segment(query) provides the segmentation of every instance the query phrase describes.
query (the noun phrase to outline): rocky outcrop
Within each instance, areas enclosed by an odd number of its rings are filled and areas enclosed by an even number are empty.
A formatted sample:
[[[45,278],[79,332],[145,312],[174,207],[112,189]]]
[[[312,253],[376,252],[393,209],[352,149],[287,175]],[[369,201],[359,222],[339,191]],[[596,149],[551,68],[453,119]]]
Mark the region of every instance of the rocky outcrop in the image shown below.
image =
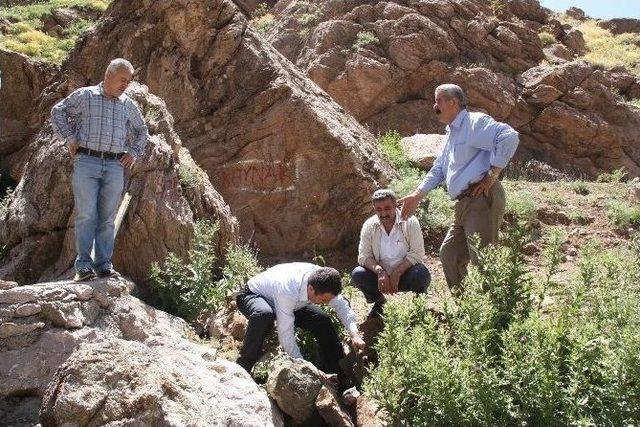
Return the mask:
[[[599,21],[598,26],[604,29],[609,30],[612,34],[617,35],[627,33],[636,34],[640,34],[640,19],[628,18],[613,18],[615,19]]]
[[[148,425],[248,425],[252,426],[283,425],[279,413],[273,408],[267,396],[242,368],[228,361],[216,358],[214,350],[194,343],[188,339],[188,327],[184,321],[147,306],[129,294],[132,284],[122,280],[93,281],[91,285],[63,282],[21,286],[0,292],[0,399],[12,396],[43,398],[40,414],[42,425],[101,425],[123,422]]]
[[[212,182],[239,220],[243,236],[254,241],[263,255],[299,253],[310,248],[338,248],[355,239],[363,220],[370,214],[369,196],[374,189],[385,184],[394,173],[378,151],[374,137],[294,66],[247,26],[247,19],[230,0],[175,0],[151,3],[142,0],[115,1],[71,56],[63,79],[77,78],[85,82],[98,82],[109,59],[118,56],[128,57],[137,68],[137,78],[165,100],[176,121],[176,130],[195,161],[207,172]]]
[[[38,129],[33,129],[32,115],[36,108],[38,98],[43,89],[51,82],[57,72],[57,67],[30,58],[19,53],[0,49],[0,67],[2,82],[0,89],[0,112],[0,157],[6,157],[21,149],[30,135]],[[9,159],[9,167],[12,159]]]
[[[623,166],[633,175],[640,174],[640,158],[637,147],[638,112],[626,104],[625,100],[635,98],[640,84],[637,77],[623,70],[604,71],[574,58],[585,51],[585,41],[580,31],[563,25],[535,0],[512,1],[503,3],[474,1],[448,2],[398,0],[367,2],[355,0],[314,3],[281,0],[273,9],[277,15],[277,24],[268,32],[268,37],[279,50],[301,68],[347,110],[379,134],[394,129],[407,136],[419,133],[442,133],[443,127],[432,112],[433,92],[437,85],[447,82],[459,84],[467,91],[470,110],[486,112],[498,120],[508,122],[521,133],[521,143],[516,159],[523,161],[536,159],[573,175],[594,176]],[[551,33],[557,41],[542,51],[538,31]],[[541,74],[555,76],[544,82],[535,76]],[[545,54],[552,65],[539,65]]]
[[[515,20],[513,13],[519,13],[525,19],[546,19],[546,11],[535,2],[527,1],[510,2],[510,7],[492,8],[489,2],[472,1],[458,2],[420,2],[405,0],[367,2],[356,0],[332,0],[323,2],[279,2],[273,10],[278,10],[278,24],[269,31],[268,38],[282,53],[308,73],[310,77],[359,120],[369,125],[378,133],[392,128],[406,135],[417,133],[433,133],[438,124],[431,112],[433,89],[457,67],[483,67],[515,74],[536,65],[544,58],[541,42],[536,31],[523,21]]]
[[[125,191],[132,197],[125,212],[126,203],[121,204],[123,220],[120,233],[117,237],[113,261],[116,268],[142,285],[148,280],[150,263],[161,260],[171,251],[181,256],[185,256],[189,247],[195,220],[208,218],[220,224],[217,247],[221,259],[228,244],[237,240],[237,222],[227,206],[208,180],[205,174],[193,161],[173,129],[173,119],[160,99],[150,94],[144,86],[132,85],[127,93],[138,103],[146,119],[151,135],[144,157],[126,177]],[[69,276],[75,254],[73,223],[73,201],[71,185],[72,161],[62,143],[53,135],[49,125],[45,125],[29,145],[20,152],[22,161],[14,167],[14,174],[21,179],[13,195],[5,218],[0,218],[0,240],[11,249],[0,268],[0,276],[22,283],[31,283]],[[79,85],[71,80],[52,88],[44,97],[49,101],[58,99]],[[144,295],[145,287],[141,286]]]

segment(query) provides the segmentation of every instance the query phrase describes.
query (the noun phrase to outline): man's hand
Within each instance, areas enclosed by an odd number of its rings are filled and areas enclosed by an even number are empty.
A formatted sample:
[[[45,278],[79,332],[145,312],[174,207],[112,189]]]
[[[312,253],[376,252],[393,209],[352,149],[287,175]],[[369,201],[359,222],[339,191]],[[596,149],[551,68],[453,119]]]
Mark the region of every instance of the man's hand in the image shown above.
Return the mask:
[[[74,158],[76,155],[77,150],[79,146],[80,145],[76,142],[71,142],[66,146],[68,146],[68,150],[72,158]]]
[[[389,279],[390,281],[388,274],[384,270],[379,274],[378,275],[378,287],[379,289],[383,294],[388,292],[389,284]]]
[[[399,286],[400,274],[397,274],[394,270],[389,277],[389,293],[393,294],[397,292],[398,292]]]
[[[401,214],[401,218],[406,221],[410,216],[414,214],[416,210],[424,195],[417,191],[413,193],[402,198],[398,199],[398,204],[402,205]]]
[[[125,153],[120,159],[120,163],[125,167],[131,169],[135,163],[135,158],[128,153]]]
[[[473,187],[471,194],[473,197],[477,197],[481,195],[488,196],[491,188],[497,181],[497,173],[488,173],[484,178]]]
[[[351,336],[351,344],[354,349],[358,353],[360,353],[365,350],[366,344],[365,342],[360,335],[356,334]]]

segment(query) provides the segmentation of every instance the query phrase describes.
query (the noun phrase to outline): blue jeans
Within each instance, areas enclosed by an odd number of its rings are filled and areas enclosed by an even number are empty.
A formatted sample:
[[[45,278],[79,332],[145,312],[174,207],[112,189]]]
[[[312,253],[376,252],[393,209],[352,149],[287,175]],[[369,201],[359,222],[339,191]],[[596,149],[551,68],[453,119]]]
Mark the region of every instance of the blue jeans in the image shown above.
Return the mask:
[[[416,293],[425,293],[431,278],[428,268],[423,263],[419,263],[412,266],[401,275],[399,282],[399,291],[403,292],[412,291]],[[383,296],[378,287],[378,278],[377,274],[359,265],[352,271],[351,276],[354,283],[363,293],[368,303],[372,303],[380,301]]]
[[[74,160],[73,180],[72,180],[76,211],[75,230],[77,257],[75,263],[75,270],[93,268],[97,271],[112,268],[111,260],[113,252],[115,236],[114,223],[124,184],[124,170],[119,160],[106,160],[82,154],[77,154]],[[91,251],[95,240],[95,259],[91,260]]]

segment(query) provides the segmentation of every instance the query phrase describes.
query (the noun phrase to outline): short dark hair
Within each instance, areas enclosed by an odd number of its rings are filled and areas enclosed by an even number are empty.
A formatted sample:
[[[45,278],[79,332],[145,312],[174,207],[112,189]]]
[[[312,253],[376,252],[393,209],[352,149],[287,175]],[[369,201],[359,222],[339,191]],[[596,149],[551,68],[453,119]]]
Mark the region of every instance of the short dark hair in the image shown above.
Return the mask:
[[[335,296],[339,295],[342,290],[342,285],[340,273],[336,269],[329,267],[320,267],[311,273],[308,280],[308,284],[312,286],[317,294],[321,294],[330,293]]]
[[[390,189],[378,189],[373,193],[372,198],[372,202],[377,202],[389,199],[391,200],[396,203],[397,197],[394,191]]]

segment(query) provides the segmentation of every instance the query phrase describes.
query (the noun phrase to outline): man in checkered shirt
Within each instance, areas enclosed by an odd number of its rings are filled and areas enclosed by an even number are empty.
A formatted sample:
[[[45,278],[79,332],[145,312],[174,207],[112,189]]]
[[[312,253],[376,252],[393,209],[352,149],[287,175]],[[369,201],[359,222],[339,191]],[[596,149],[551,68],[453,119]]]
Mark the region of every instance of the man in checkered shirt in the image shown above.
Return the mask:
[[[124,185],[124,167],[131,168],[143,154],[148,136],[148,131],[140,111],[132,99],[123,93],[132,79],[134,69],[129,61],[119,58],[112,61],[106,69],[104,81],[97,85],[78,89],[54,106],[51,113],[51,123],[56,134],[64,140],[74,163],[72,183],[76,209],[75,228],[77,257],[75,263],[75,281],[89,280],[97,277],[112,277],[118,275],[111,263],[115,237],[114,222]],[[91,259],[91,252],[95,241],[95,257]]]

